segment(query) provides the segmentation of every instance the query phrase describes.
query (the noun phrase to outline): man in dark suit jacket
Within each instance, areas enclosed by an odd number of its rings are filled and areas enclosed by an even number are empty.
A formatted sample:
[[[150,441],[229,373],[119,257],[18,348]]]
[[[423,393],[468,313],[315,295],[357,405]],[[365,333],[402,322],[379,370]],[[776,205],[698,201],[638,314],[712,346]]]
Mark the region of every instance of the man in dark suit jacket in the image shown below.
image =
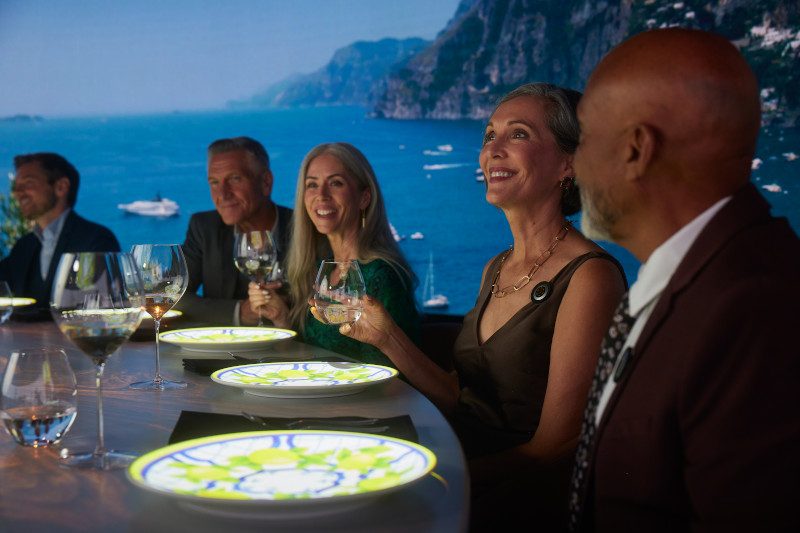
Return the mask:
[[[571,529],[591,531],[800,531],[800,415],[800,350],[797,345],[798,305],[800,298],[800,241],[785,220],[771,217],[767,203],[748,180],[760,124],[759,83],[739,53],[725,38],[699,31],[670,29],[638,34],[610,52],[592,74],[579,109],[583,137],[574,162],[583,197],[583,230],[595,237],[606,237],[628,248],[643,264],[638,278],[621,305],[604,345],[586,413],[573,476]]]
[[[12,189],[12,193],[24,218],[34,223],[34,229],[17,241],[8,257],[0,261],[0,279],[8,282],[14,295],[34,298],[37,302],[34,308],[19,308],[15,315],[19,318],[50,318],[48,312],[52,283],[60,257],[65,252],[120,251],[119,243],[111,231],[104,227],[80,217],[73,209],[76,202],[79,185],[79,174],[75,167],[60,155],[52,153],[36,153],[25,155],[19,155],[14,158],[16,173]]]
[[[268,154],[259,142],[247,137],[215,140],[208,148],[208,183],[216,210],[197,213],[191,217],[183,250],[188,265],[189,281],[187,291],[177,306],[190,320],[221,325],[256,325],[259,318],[250,308],[247,298],[248,279],[235,268],[233,261],[234,232],[268,230],[272,232],[278,251],[278,260],[282,261],[286,252],[290,230],[292,210],[275,204],[271,200],[273,176],[270,170]],[[202,285],[202,297],[197,294]]]

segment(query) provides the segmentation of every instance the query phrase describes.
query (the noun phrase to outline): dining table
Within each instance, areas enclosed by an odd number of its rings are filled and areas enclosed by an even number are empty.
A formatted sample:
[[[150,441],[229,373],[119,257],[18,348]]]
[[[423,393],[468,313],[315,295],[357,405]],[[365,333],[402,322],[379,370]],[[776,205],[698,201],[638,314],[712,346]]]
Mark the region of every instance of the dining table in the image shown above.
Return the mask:
[[[370,498],[360,506],[327,506],[325,512],[262,514],[206,513],[201,505],[188,506],[178,498],[141,488],[130,481],[125,471],[67,468],[58,463],[61,450],[92,450],[97,441],[95,370],[92,361],[66,339],[53,322],[12,322],[0,325],[0,375],[13,351],[27,348],[60,347],[65,351],[78,380],[77,418],[61,442],[47,447],[35,448],[18,445],[6,431],[0,431],[0,533],[45,531],[128,532],[302,531],[393,532],[459,532],[468,530],[469,504],[469,475],[460,443],[444,416],[425,396],[399,377],[344,396],[308,398],[277,398],[257,396],[211,381],[210,377],[185,369],[183,359],[231,357],[230,366],[242,364],[224,351],[216,354],[199,353],[161,342],[161,373],[166,379],[187,381],[186,389],[155,391],[129,389],[130,383],[152,378],[155,371],[155,338],[144,323],[137,334],[108,359],[103,376],[102,393],[106,448],[140,455],[166,446],[182,412],[193,412],[287,418],[357,416],[375,418],[410,416],[420,444],[434,453],[437,461],[433,472],[408,485]],[[323,360],[341,355],[291,339],[272,344],[249,357],[267,355],[291,361]]]

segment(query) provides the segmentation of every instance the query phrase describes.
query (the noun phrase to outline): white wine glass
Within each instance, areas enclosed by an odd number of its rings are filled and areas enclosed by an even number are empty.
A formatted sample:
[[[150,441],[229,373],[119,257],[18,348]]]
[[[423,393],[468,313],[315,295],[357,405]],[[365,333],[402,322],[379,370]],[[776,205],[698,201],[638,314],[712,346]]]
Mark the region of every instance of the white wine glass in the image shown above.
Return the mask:
[[[333,325],[352,324],[360,318],[363,310],[363,298],[366,294],[365,282],[357,261],[322,261],[315,281],[313,301],[319,315],[324,323]]]
[[[66,449],[61,450],[61,464],[65,466],[108,470],[127,467],[135,457],[128,453],[105,449],[102,398],[102,379],[106,361],[127,340],[140,324],[146,299],[139,271],[129,253],[66,253],[61,256],[54,279],[50,304],[53,317],[60,330],[78,348],[94,361],[97,393],[97,444],[93,451],[74,453]]]
[[[0,324],[7,322],[13,311],[13,294],[7,282],[3,281],[0,281]]]
[[[2,381],[0,392],[0,418],[9,434],[21,445],[38,448],[59,442],[70,428],[76,416],[77,408],[77,388],[75,375],[63,350],[55,348],[33,348],[16,350],[11,353]]]
[[[256,283],[260,286],[267,282],[272,280],[273,272],[277,262],[277,250],[271,231],[250,231],[236,234],[234,246],[234,263],[238,270],[247,276],[251,281]],[[263,319],[260,312],[258,326],[263,326]]]
[[[160,350],[159,333],[161,319],[179,300],[186,291],[188,280],[186,261],[180,245],[137,244],[132,247],[131,254],[136,265],[140,272],[145,293],[145,311],[153,318],[156,344],[155,348],[156,362],[155,377],[150,380],[132,383],[129,388],[141,390],[155,390],[182,389],[187,387],[186,382],[165,380],[160,374]]]

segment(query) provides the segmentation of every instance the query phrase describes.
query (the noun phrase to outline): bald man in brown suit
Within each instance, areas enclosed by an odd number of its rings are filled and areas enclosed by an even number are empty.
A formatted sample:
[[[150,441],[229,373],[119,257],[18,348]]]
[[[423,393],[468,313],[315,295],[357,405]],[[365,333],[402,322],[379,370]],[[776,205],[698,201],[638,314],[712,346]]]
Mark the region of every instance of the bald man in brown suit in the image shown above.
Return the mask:
[[[785,220],[771,217],[767,203],[748,180],[760,124],[759,90],[756,78],[738,51],[723,37],[699,31],[667,29],[636,35],[610,52],[593,72],[578,110],[583,136],[574,162],[583,197],[583,228],[588,237],[604,237],[628,248],[644,265],[618,312],[593,383],[573,477],[571,529],[587,531],[800,531],[800,357],[798,307],[800,300],[800,241]]]

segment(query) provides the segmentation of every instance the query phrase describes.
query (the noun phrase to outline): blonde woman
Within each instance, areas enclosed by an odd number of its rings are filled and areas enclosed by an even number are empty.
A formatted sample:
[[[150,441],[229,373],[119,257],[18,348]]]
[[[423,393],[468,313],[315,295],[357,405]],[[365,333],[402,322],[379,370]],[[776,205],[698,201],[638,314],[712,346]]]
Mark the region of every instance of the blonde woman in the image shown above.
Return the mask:
[[[419,335],[419,315],[413,298],[415,277],[392,236],[381,192],[371,165],[358,149],[348,143],[326,143],[315,147],[304,158],[299,173],[295,198],[295,212],[287,262],[288,298],[279,297],[272,288],[263,289],[252,282],[249,287],[250,307],[278,326],[298,329],[305,342],[322,347],[365,362],[394,366],[390,359],[373,346],[342,335],[336,326],[325,325],[312,318],[307,301],[313,292],[313,283],[321,261],[325,259],[358,261],[366,284],[367,294],[382,303],[400,328],[416,341]]]

